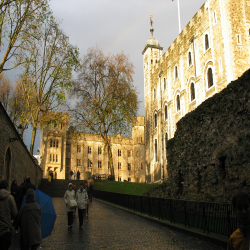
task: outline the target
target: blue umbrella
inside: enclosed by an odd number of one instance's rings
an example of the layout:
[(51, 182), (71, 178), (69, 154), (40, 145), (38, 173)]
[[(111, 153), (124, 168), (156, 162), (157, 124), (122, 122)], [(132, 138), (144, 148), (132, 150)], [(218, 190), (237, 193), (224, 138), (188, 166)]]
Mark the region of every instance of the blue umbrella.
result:
[[(50, 196), (49, 196), (37, 189), (35, 190), (36, 198), (36, 203), (40, 204), (42, 216), (41, 229), (42, 239), (50, 235), (51, 235), (54, 225), (56, 219), (56, 215), (54, 207)], [(26, 195), (25, 195), (22, 202), (21, 209), (25, 203), (26, 205)]]

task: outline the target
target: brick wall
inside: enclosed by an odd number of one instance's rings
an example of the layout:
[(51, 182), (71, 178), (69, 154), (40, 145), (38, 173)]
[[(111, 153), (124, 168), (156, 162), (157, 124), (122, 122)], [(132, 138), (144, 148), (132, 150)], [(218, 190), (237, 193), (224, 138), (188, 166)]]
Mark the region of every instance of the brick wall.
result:
[[(19, 186), (23, 181), (23, 176), (31, 176), (31, 182), (35, 184), (38, 188), (42, 177), (42, 170), (35, 162), (26, 147), (19, 135), (16, 129), (10, 119), (0, 101), (0, 176), (1, 180), (7, 179), (10, 186), (13, 180), (17, 180)], [(18, 141), (10, 142), (10, 138), (18, 138)]]

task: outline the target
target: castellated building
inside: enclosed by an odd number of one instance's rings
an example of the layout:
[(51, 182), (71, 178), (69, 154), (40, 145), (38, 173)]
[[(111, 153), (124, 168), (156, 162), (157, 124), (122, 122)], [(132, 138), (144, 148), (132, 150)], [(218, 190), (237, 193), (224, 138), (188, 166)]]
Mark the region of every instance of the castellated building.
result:
[[(58, 179), (66, 179), (70, 178), (70, 171), (80, 171), (81, 174), (80, 179), (85, 179), (90, 176), (102, 177), (106, 177), (111, 174), (108, 165), (108, 155), (102, 139), (99, 135), (74, 132), (71, 126), (67, 131), (68, 123), (68, 115), (60, 113), (53, 113), (48, 121), (41, 123), (41, 140), (40, 144), (41, 166), (43, 170), (43, 177), (48, 178), (49, 171), (53, 171), (54, 175)], [(138, 116), (132, 127), (132, 138), (124, 138), (121, 133), (114, 137), (110, 137), (112, 147), (113, 163), (116, 181), (145, 182), (145, 155), (144, 132), (144, 117)]]
[(154, 182), (163, 179), (167, 176), (167, 152), (166, 147), (168, 139), (173, 138), (175, 133), (177, 122), (189, 112), (193, 110), (205, 100), (228, 86), (226, 85), (240, 76), (249, 68), (250, 62), (250, 1), (240, 0), (207, 0), (184, 29), (163, 55), (162, 54), (163, 48), (153, 36), (154, 29), (151, 24), (151, 37), (147, 42), (142, 53), (143, 54), (144, 76), (145, 98), (145, 130), (146, 164), (146, 182)]

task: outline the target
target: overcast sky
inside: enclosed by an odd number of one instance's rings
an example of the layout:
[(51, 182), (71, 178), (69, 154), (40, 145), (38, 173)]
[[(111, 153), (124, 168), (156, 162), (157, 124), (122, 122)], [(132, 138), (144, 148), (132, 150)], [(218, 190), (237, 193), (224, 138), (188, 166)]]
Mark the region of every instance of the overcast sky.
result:
[[(81, 57), (85, 54), (88, 48), (97, 45), (101, 47), (105, 53), (115, 54), (122, 51), (129, 56), (135, 67), (134, 82), (138, 92), (141, 103), (138, 115), (144, 115), (144, 88), (143, 65), (143, 59), (142, 52), (147, 41), (150, 37), (150, 28), (149, 19), (152, 12), (154, 25), (154, 36), (163, 48), (163, 54), (179, 34), (177, 0), (83, 0), (51, 0), (50, 4), (54, 14), (61, 22), (61, 27), (68, 36), (71, 43), (79, 47)], [(184, 28), (203, 4), (206, 0), (179, 0), (180, 4), (181, 20), (181, 28)], [(40, 133), (38, 133), (35, 143), (34, 153), (35, 155), (40, 143)], [(24, 141), (29, 148), (30, 140), (30, 135), (26, 134)]]

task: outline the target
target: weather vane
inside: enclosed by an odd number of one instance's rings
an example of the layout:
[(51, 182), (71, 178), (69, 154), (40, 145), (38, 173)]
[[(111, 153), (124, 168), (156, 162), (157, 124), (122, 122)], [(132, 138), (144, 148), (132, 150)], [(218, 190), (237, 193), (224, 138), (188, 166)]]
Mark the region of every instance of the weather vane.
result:
[(151, 24), (151, 28), (153, 26), (153, 22), (152, 18), (153, 16), (151, 12), (150, 17), (150, 19), (149, 23)]

